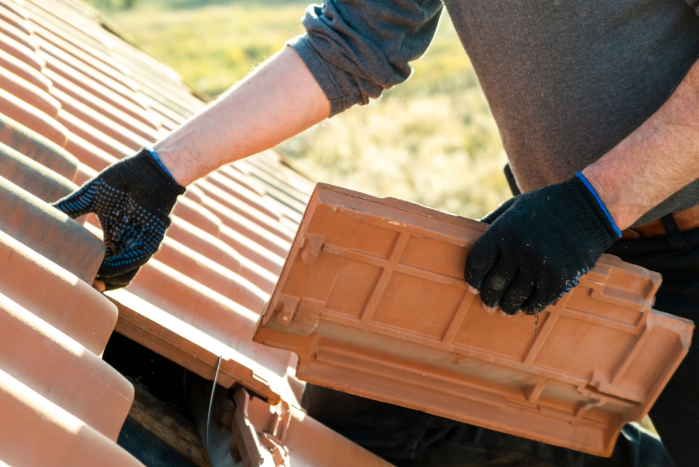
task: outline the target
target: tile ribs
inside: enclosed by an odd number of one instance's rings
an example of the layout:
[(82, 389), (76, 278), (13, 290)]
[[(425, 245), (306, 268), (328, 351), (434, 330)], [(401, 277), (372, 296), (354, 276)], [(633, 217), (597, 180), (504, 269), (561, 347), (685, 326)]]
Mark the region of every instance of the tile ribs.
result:
[(608, 457), (623, 424), (643, 418), (690, 347), (693, 323), (652, 309), (652, 304), (661, 276), (606, 254), (573, 290), (539, 314), (539, 334), (534, 333), (534, 318), (520, 314), (512, 318), (485, 312), (478, 297), (469, 292), (462, 278), (466, 254), (488, 225), (391, 198), (381, 199), (320, 183), (314, 192), (274, 293), (260, 320), (253, 340), (299, 354), (298, 377), (305, 381), (568, 448)]

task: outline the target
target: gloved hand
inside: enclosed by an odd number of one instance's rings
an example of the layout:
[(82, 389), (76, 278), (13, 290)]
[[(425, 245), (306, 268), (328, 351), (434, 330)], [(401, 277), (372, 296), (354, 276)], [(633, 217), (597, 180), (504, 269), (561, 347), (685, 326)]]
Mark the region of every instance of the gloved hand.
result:
[(97, 278), (105, 283), (106, 291), (127, 286), (140, 269), (158, 249), (171, 222), (169, 215), (173, 208), (178, 196), (185, 192), (185, 188), (179, 185), (146, 148), (136, 155), (122, 160), (107, 168), (74, 193), (54, 203), (53, 206), (73, 218), (94, 212), (101, 223), (106, 249), (105, 258), (98, 272)]
[(568, 181), (523, 194), (510, 199), (481, 221), (491, 225), (469, 251), (465, 268), (465, 280), (472, 287), (479, 290), (483, 304), (489, 307), (498, 307), (510, 316), (521, 310), (526, 314), (536, 314), (578, 284), (580, 276), (588, 272), (603, 253), (621, 234), (596, 192), (580, 172)]

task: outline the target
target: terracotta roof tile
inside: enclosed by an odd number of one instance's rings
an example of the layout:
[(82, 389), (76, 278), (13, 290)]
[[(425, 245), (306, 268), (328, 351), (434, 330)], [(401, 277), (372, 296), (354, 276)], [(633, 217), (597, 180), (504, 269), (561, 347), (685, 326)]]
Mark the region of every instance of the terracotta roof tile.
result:
[(166, 238), (160, 250), (154, 255), (155, 259), (196, 281), (251, 310), (261, 309), (269, 295), (237, 273), (225, 267), (219, 263), (200, 254), (181, 243), (170, 238)]
[(623, 424), (643, 418), (687, 352), (694, 327), (692, 322), (650, 309), (660, 281), (660, 275), (605, 254), (594, 269), (581, 278), (580, 284), (539, 315), (539, 333), (535, 334), (534, 316), (491, 315), (482, 308), (479, 297), (470, 293), (462, 277), (467, 251), (488, 226), (484, 224), (392, 198), (378, 198), (320, 183), (312, 197), (279, 282), (255, 334), (255, 341), (299, 354), (298, 377), (313, 383), (485, 427), (597, 455), (609, 456)]
[(90, 120), (85, 121), (69, 113), (68, 111), (61, 109), (57, 120), (69, 131), (74, 135), (95, 146), (115, 158), (120, 159), (133, 153), (134, 149), (123, 144), (98, 130), (92, 125)]
[[(118, 160), (119, 159), (75, 134), (71, 133), (66, 144), (65, 149), (81, 161), (77, 169), (81, 174), (76, 173), (75, 183), (80, 185), (92, 177), (94, 173), (102, 170)], [(89, 171), (92, 175), (86, 176)]]
[(103, 352), (118, 317), (115, 307), (104, 297), (86, 283), (33, 250), (0, 231), (0, 292), (47, 323), (79, 343), (92, 353), (99, 355)]
[(46, 202), (55, 201), (73, 192), (78, 186), (63, 177), (6, 145), (0, 143), (0, 176), (12, 182), (21, 188), (31, 193)]
[(19, 76), (43, 90), (43, 91), (48, 92), (51, 86), (51, 81), (47, 78), (38, 70), (27, 63), (4, 51), (5, 50), (0, 50), (0, 66), (13, 73)]
[(7, 1), (7, 0), (0, 3), (0, 6), (6, 10), (8, 10), (16, 15), (21, 18), (26, 20), (27, 17), (26, 12), (23, 7), (22, 9), (23, 2), (19, 1), (11, 1), (13, 0)]
[[(129, 411), (133, 398), (133, 386), (115, 370), (77, 342), (0, 293), (0, 368), (39, 394), (78, 418), (111, 440), (116, 441), (122, 425)], [(84, 309), (88, 314), (94, 310)], [(52, 302), (44, 305), (51, 308)]]
[(73, 467), (77, 465), (112, 467), (143, 467), (143, 465), (109, 439), (60, 407), (40, 395), (0, 369), (0, 406), (3, 410), (3, 417), (0, 417), (0, 458), (11, 466), (22, 466), (37, 467), (50, 465), (56, 467)]
[[(272, 284), (276, 283), (276, 278), (281, 269), (283, 262), (282, 258), (269, 252), (264, 252), (262, 248), (252, 242), (247, 243), (245, 250), (258, 254), (242, 256), (238, 248), (234, 248), (225, 243), (215, 236), (204, 234), (192, 224), (177, 217), (168, 231), (168, 237), (187, 245), (191, 249), (211, 259), (215, 259), (221, 265), (235, 272), (242, 274), (252, 282), (266, 289)], [(242, 235), (240, 240), (247, 240)]]
[(144, 266), (141, 272), (128, 288), (130, 292), (186, 322), (224, 344), (238, 351), (281, 376), (285, 375), (290, 357), (289, 353), (268, 348), (252, 342), (252, 334), (259, 315), (231, 299), (219, 294), (189, 277), (153, 259)]
[(58, 111), (61, 107), (60, 103), (44, 90), (36, 86), (30, 82), (6, 69), (0, 67), (0, 87), (12, 95), (20, 97), (23, 101), (40, 110), (49, 116), (55, 119), (58, 115)]
[(0, 143), (12, 148), (69, 180), (73, 180), (78, 170), (79, 162), (75, 156), (41, 135), (31, 130), (23, 125), (0, 114)]
[(202, 197), (203, 193), (199, 194), (197, 187), (188, 187), (188, 190), (184, 197), (180, 198), (173, 211), (174, 215), (183, 220), (190, 223), (199, 229), (213, 236), (218, 236), (222, 222), (220, 218), (201, 206)]
[(12, 38), (4, 35), (0, 35), (0, 47), (3, 51), (30, 66), (40, 72), (45, 64), (44, 60), (39, 57), (32, 48), (28, 47), (24, 44), (19, 42)]
[[(126, 114), (119, 114), (119, 110), (113, 109), (108, 117), (89, 106), (67, 94), (59, 89), (53, 88), (50, 93), (61, 103), (62, 108), (71, 114), (90, 124), (93, 127), (106, 135), (131, 148), (142, 146), (144, 142), (157, 138), (158, 134), (156, 130), (144, 127), (140, 122), (136, 121)], [(53, 81), (56, 81), (55, 76)]]
[(3, 115), (14, 120), (62, 147), (66, 145), (69, 132), (65, 127), (53, 118), (45, 113), (4, 89), (0, 88), (0, 105)]
[[(128, 100), (142, 104), (137, 94), (135, 84), (121, 73), (106, 74), (103, 68), (94, 66), (94, 59), (74, 47), (70, 48), (71, 54), (54, 44), (54, 42), (60, 43), (63, 47), (70, 47), (66, 42), (40, 25), (37, 29), (37, 44), (41, 51), (40, 55), (51, 58), (46, 58), (49, 67), (52, 62), (65, 64), (73, 69), (88, 73), (90, 78)], [(156, 124), (139, 114), (136, 119), (144, 126), (154, 130), (158, 128)]]
[[(231, 210), (227, 207), (212, 198), (208, 196), (202, 196), (202, 206), (221, 219), (222, 225), (227, 227), (253, 241), (263, 247), (281, 256), (285, 256), (289, 249), (290, 245), (290, 238), (283, 238), (276, 233), (263, 228), (257, 223)], [(235, 242), (234, 236), (228, 234), (222, 230), (219, 233), (219, 238), (225, 242), (240, 248), (242, 245)], [(242, 250), (240, 254), (245, 254)]]
[(35, 50), (35, 44), (30, 39), (30, 32), (26, 28), (22, 28), (23, 24), (18, 24), (10, 18), (5, 10), (0, 10), (0, 34), (2, 34), (9, 38), (13, 39), (31, 50)]
[(91, 283), (101, 263), (104, 253), (104, 247), (102, 243), (73, 220), (62, 213), (52, 208), (38, 198), (0, 177), (0, 230), (20, 241), (40, 254), (84, 280)]

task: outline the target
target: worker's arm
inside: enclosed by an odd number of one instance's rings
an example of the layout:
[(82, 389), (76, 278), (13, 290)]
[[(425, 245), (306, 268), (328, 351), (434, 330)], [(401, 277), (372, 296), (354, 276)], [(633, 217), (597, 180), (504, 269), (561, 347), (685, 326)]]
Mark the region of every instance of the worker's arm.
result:
[(185, 185), (225, 164), (272, 147), (329, 116), (339, 113), (356, 104), (367, 104), (370, 98), (378, 98), (383, 91), (405, 81), (412, 71), (408, 63), (423, 55), (434, 35), (443, 6), (442, 0), (395, 0), (389, 5), (381, 0), (369, 0), (359, 3), (353, 0), (336, 0), (309, 6), (302, 21), (307, 33), (291, 41), (292, 45), (236, 86), (214, 105), (209, 107), (154, 147), (177, 181)]
[(628, 228), (641, 216), (671, 195), (699, 178), (699, 62), (696, 62), (667, 102), (641, 126), (602, 158), (585, 169), (583, 173), (598, 192), (620, 229)]
[(334, 0), (322, 6), (310, 5), (302, 22), (308, 33), (293, 40), (290, 46), (155, 146), (154, 150), (144, 150), (107, 168), (73, 194), (53, 205), (73, 218), (94, 211), (103, 227), (106, 250), (105, 259), (98, 273), (100, 281), (96, 286), (110, 289), (127, 286), (139, 269), (157, 250), (170, 223), (170, 212), (185, 186), (223, 165), (269, 148), (322, 120), (345, 110), (355, 104), (366, 104), (386, 89), (406, 80), (412, 72), (408, 62), (421, 56), (427, 48), (435, 32), (443, 5), (441, 0), (395, 0), (389, 5), (380, 0), (368, 0), (360, 4), (353, 0)]
[(524, 194), (510, 200), (483, 220), (492, 225), (474, 245), (467, 258), (465, 277), (471, 287), (480, 291), (483, 303), (489, 307), (499, 306), (508, 315), (521, 310), (529, 314), (538, 313), (579, 282), (579, 277), (593, 267), (601, 255), (620, 235), (619, 231), (631, 226), (640, 216), (699, 177), (699, 63), (695, 63), (679, 86), (665, 104), (635, 131), (599, 160), (568, 181)]
[(185, 186), (222, 165), (271, 147), (324, 119), (330, 114), (330, 103), (302, 60), (291, 47), (284, 50), (210, 106), (191, 119), (176, 131), (156, 145), (155, 154), (145, 149), (134, 156), (122, 160), (104, 170), (77, 191), (54, 204), (56, 208), (74, 218), (94, 211), (102, 225), (106, 254), (97, 276), (100, 281), (95, 284), (101, 291), (127, 286), (141, 267), (157, 250), (170, 223), (170, 213), (179, 195), (184, 194)]
[(292, 48), (287, 47), (278, 54), (178, 129), (154, 146), (155, 151), (178, 183), (185, 186), (223, 165), (270, 148), (323, 120), (330, 115), (330, 102), (302, 60)]

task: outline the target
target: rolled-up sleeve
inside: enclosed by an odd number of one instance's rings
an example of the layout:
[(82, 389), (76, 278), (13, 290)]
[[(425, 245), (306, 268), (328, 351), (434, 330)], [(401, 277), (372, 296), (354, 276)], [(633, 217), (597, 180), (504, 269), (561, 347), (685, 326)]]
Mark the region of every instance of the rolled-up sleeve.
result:
[(412, 72), (409, 62), (422, 56), (428, 47), (435, 33), (443, 5), (441, 0), (325, 0), (324, 6), (309, 5), (302, 22), (307, 33), (287, 42), (298, 53), (309, 69), (331, 103), (331, 117), (356, 104), (367, 104), (370, 98), (378, 98), (383, 90), (405, 81)]

